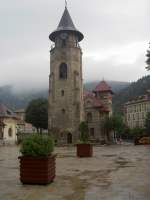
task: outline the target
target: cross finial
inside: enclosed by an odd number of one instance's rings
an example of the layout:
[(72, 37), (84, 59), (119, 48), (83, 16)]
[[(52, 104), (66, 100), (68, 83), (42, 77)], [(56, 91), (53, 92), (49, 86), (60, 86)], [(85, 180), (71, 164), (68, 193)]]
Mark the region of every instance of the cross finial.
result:
[(67, 9), (67, 0), (65, 0), (65, 6)]

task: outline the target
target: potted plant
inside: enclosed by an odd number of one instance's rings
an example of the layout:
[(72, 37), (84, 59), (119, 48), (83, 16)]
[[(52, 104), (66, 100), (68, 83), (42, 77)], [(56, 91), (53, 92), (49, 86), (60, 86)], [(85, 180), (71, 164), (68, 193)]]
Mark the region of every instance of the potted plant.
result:
[(38, 134), (34, 134), (24, 139), (24, 141), (22, 142), (20, 150), (22, 154), (23, 155), (19, 157), (20, 163), (20, 181), (24, 184), (47, 184), (53, 181), (55, 177), (55, 159), (56, 155), (52, 154), (54, 148), (54, 144), (52, 139), (48, 136), (43, 136)]
[(79, 126), (80, 136), (80, 140), (78, 144), (77, 145), (77, 156), (80, 157), (92, 157), (93, 153), (93, 148), (92, 143), (91, 145), (89, 141), (88, 126), (86, 122), (81, 122)]

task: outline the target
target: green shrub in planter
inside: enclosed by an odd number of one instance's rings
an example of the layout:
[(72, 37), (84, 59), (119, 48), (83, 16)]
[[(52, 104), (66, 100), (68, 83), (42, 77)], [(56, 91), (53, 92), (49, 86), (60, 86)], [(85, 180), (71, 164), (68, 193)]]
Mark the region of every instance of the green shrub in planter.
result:
[(81, 122), (79, 126), (80, 136), (80, 141), (77, 145), (77, 156), (80, 157), (92, 157), (93, 153), (93, 148), (91, 143), (90, 145), (89, 139), (88, 126), (86, 122)]
[(21, 149), (20, 150), (22, 154), (22, 155), (27, 156), (47, 156), (51, 154), (53, 152), (54, 148), (54, 143), (52, 139), (48, 136), (43, 136), (38, 134), (34, 134), (24, 139), (21, 145)]
[(19, 157), (20, 163), (20, 181), (24, 184), (47, 184), (53, 182), (53, 181), (55, 177), (55, 163), (56, 155), (52, 153), (54, 148), (54, 144), (52, 139), (49, 137), (44, 135), (34, 134), (24, 139), (21, 145), (21, 149), (20, 150), (22, 154), (23, 155)]
[(88, 127), (87, 123), (83, 121), (84, 122), (81, 122), (79, 126), (80, 136), (80, 142), (78, 143), (89, 143), (89, 138)]

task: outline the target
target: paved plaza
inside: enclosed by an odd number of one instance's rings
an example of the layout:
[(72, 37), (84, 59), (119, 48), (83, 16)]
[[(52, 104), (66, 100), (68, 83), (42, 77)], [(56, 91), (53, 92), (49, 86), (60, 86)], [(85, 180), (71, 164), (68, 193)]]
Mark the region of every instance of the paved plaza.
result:
[(45, 186), (22, 185), (19, 180), (19, 163), (17, 158), (19, 155), (19, 148), (15, 146), (0, 147), (0, 200), (150, 200), (150, 146), (135, 146), (131, 144), (125, 144), (123, 145), (118, 145), (94, 147), (94, 156), (91, 158), (77, 158), (76, 156), (75, 147), (56, 148), (54, 153), (57, 153), (57, 169), (56, 173), (57, 175), (55, 180), (52, 184)]

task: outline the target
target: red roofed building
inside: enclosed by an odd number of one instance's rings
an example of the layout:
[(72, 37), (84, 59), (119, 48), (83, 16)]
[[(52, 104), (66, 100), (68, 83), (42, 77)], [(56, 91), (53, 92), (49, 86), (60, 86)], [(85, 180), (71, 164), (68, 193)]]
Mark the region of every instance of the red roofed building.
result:
[(102, 80), (104, 81), (102, 81), (98, 84), (94, 90), (95, 93), (99, 92), (104, 93), (102, 92), (106, 93), (104, 92), (110, 92), (112, 95), (113, 93), (110, 86), (105, 82), (107, 81)]
[[(89, 131), (91, 140), (94, 140), (98, 142), (107, 141), (108, 139), (104, 133), (103, 126), (102, 127), (105, 117), (112, 115), (112, 95), (113, 93), (111, 89), (105, 81), (101, 81), (96, 87), (93, 91), (84, 91), (84, 103), (85, 119), (88, 123)], [(109, 139), (111, 138), (110, 136)]]

